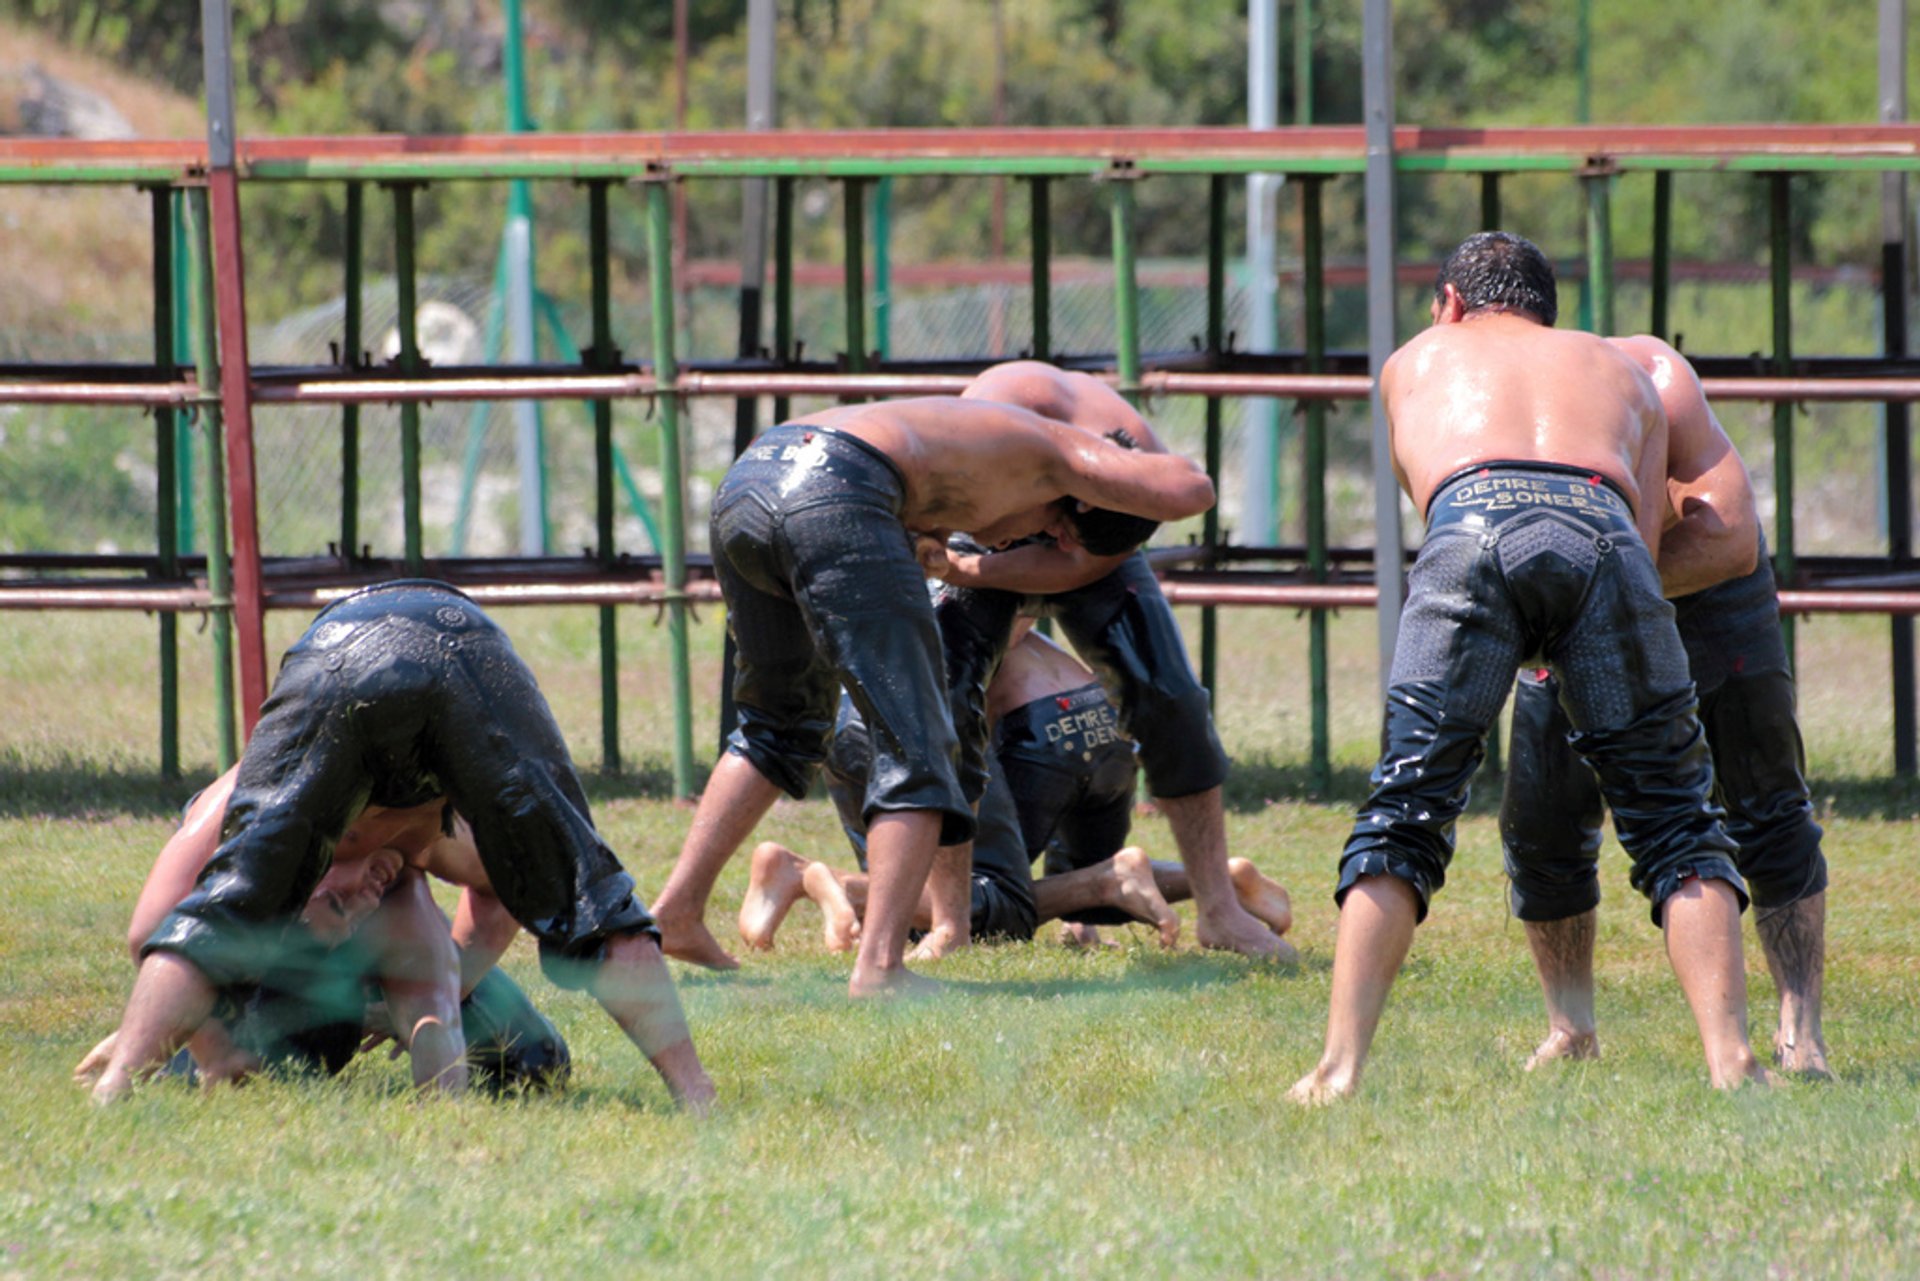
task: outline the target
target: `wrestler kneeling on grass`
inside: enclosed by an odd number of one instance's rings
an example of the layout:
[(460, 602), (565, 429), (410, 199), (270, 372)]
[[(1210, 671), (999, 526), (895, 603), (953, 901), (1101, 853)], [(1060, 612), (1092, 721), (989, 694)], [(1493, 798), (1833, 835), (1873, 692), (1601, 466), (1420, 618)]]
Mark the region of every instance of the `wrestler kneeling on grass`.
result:
[[(263, 1069), (339, 1073), (359, 1050), (390, 1037), (411, 1056), (416, 1085), (455, 1090), (470, 1078), (489, 1090), (544, 1088), (562, 1083), (570, 1069), (570, 1053), (560, 1035), (505, 972), (486, 967), (519, 929), (492, 895), (466, 823), (441, 805), (394, 832), (398, 843), (368, 848), (358, 824), (342, 838), (329, 869), (294, 922), (265, 932), (262, 943), (271, 959), (257, 983), (222, 989), (214, 1011), (166, 1070), (213, 1085)], [(128, 944), (137, 966), (145, 939), (189, 892), (216, 849), (237, 770), (230, 770), (189, 804), (181, 826), (156, 858), (129, 925)], [(450, 923), (431, 898), (423, 869), (464, 889), (459, 911), (470, 947), (456, 947)], [(118, 1034), (101, 1042), (76, 1068), (76, 1079), (90, 1082), (106, 1069)]]
[[(368, 588), (329, 605), (289, 651), (236, 773), (215, 852), (195, 882), (140, 946), (140, 971), (109, 1057), (93, 1089), (99, 1102), (119, 1097), (205, 1024), (221, 988), (259, 980), (271, 955), (259, 947), (306, 906), (350, 832), (365, 849), (425, 849), (439, 838), (449, 805), (467, 820), (486, 880), (509, 915), (539, 938), (543, 970), (555, 982), (588, 990), (650, 1061), (678, 1103), (702, 1111), (714, 1092), (693, 1046), (652, 922), (618, 860), (595, 831), (577, 774), (543, 696), (502, 632), (465, 596), (445, 584), (412, 579)], [(403, 1031), (418, 1057), (420, 1035), (456, 1038), (445, 1024)]]
[[(971, 938), (1029, 940), (1042, 922), (1061, 918), (1069, 943), (1099, 944), (1098, 926), (1143, 923), (1154, 927), (1163, 946), (1175, 945), (1180, 923), (1168, 904), (1193, 897), (1187, 872), (1179, 863), (1151, 860), (1137, 846), (1125, 846), (1136, 796), (1135, 745), (1120, 730), (1118, 713), (1089, 668), (1040, 634), (1025, 631), (1027, 620), (988, 689), (988, 711), (995, 724), (989, 779), (972, 853)], [(802, 895), (821, 907), (825, 942), (830, 950), (848, 950), (857, 939), (868, 887), (866, 874), (845, 874), (770, 841), (754, 850), (751, 882), (739, 918), (740, 935), (752, 947), (768, 949), (784, 916)], [(850, 843), (864, 868), (866, 841), (859, 808), (872, 758), (865, 726), (845, 699), (827, 766), (828, 784)], [(1292, 924), (1287, 892), (1244, 859), (1234, 859), (1229, 873), (1242, 906), (1280, 935)], [(922, 930), (933, 927), (932, 903), (922, 901), (915, 923)], [(1033, 879), (1032, 863), (1044, 856), (1046, 875)]]

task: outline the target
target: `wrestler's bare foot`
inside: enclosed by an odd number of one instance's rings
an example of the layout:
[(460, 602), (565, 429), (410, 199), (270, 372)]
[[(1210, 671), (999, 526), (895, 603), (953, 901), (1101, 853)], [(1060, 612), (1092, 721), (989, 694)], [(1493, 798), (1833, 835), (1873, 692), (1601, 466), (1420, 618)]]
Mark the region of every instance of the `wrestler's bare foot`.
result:
[(843, 884), (830, 867), (823, 863), (816, 861), (807, 864), (802, 875), (803, 891), (821, 909), (823, 921), (823, 941), (829, 951), (844, 952), (853, 950), (857, 945), (861, 930), (861, 923)]
[(738, 929), (743, 940), (756, 950), (771, 950), (777, 930), (793, 905), (803, 894), (803, 877), (807, 862), (782, 845), (766, 840), (755, 847), (752, 854), (750, 880), (738, 917)]
[(1103, 939), (1097, 926), (1079, 922), (1062, 922), (1061, 941), (1066, 946), (1077, 948), (1116, 948), (1120, 945), (1115, 941)]
[(1196, 921), (1196, 935), (1202, 948), (1235, 952), (1252, 957), (1290, 962), (1297, 959), (1297, 952), (1284, 942), (1271, 930), (1236, 902), (1211, 911), (1201, 910)]
[(908, 960), (925, 962), (939, 960), (970, 944), (970, 939), (958, 936), (949, 927), (942, 925), (929, 930), (908, 954)]
[(1235, 857), (1228, 860), (1229, 877), (1241, 906), (1267, 926), (1277, 935), (1283, 935), (1290, 929), (1293, 919), (1289, 894), (1279, 883), (1261, 873), (1252, 862), (1244, 858)]
[(913, 973), (903, 967), (865, 970), (857, 964), (849, 983), (849, 996), (856, 999), (873, 998), (919, 998), (937, 996), (945, 990), (945, 984)]
[(1357, 1070), (1331, 1067), (1323, 1062), (1298, 1081), (1288, 1092), (1287, 1098), (1297, 1104), (1310, 1107), (1324, 1106), (1354, 1095), (1358, 1084)]
[(1808, 1079), (1831, 1080), (1833, 1075), (1827, 1062), (1824, 1043), (1818, 1035), (1808, 1036), (1798, 1034), (1783, 1024), (1776, 1034), (1774, 1042), (1774, 1062), (1783, 1072)]
[(1568, 1029), (1554, 1028), (1523, 1065), (1523, 1070), (1531, 1072), (1549, 1062), (1560, 1060), (1592, 1060), (1601, 1057), (1596, 1031), (1576, 1032)]
[(670, 914), (663, 915), (657, 906), (654, 912), (655, 925), (661, 931), (661, 953), (671, 958), (711, 969), (725, 971), (739, 968), (739, 961), (719, 944), (703, 921), (697, 918), (687, 919)]
[(1171, 949), (1177, 945), (1180, 928), (1179, 918), (1168, 905), (1156, 885), (1151, 863), (1144, 851), (1137, 847), (1126, 847), (1114, 855), (1112, 860), (1116, 885), (1113, 905), (1137, 919), (1153, 925), (1157, 931), (1161, 947)]

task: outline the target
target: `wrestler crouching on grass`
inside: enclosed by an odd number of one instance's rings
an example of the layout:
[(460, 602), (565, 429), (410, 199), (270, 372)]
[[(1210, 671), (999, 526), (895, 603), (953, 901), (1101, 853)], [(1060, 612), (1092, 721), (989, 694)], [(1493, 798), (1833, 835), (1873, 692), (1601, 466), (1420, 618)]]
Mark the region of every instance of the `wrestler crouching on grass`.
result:
[[(566, 1042), (513, 981), (492, 963), (519, 929), (490, 889), (467, 823), (441, 804), (427, 806), (413, 821), (357, 823), (340, 839), (331, 865), (295, 921), (269, 941), (271, 962), (257, 983), (222, 989), (214, 1012), (166, 1070), (215, 1085), (264, 1069), (338, 1073), (360, 1051), (390, 1037), (410, 1055), (416, 1084), (455, 1091), (470, 1077), (489, 1090), (542, 1089), (563, 1083), (571, 1066)], [(146, 939), (189, 892), (217, 848), (237, 766), (195, 797), (153, 865), (131, 918), (127, 943), (137, 967)], [(426, 873), (463, 888), (459, 908), (463, 948), (428, 890)], [(110, 1060), (117, 1033), (103, 1040), (75, 1069), (76, 1080), (94, 1082)], [(366, 843), (366, 833), (378, 830), (391, 842), (374, 849)]]
[[(972, 846), (971, 941), (1030, 940), (1041, 923), (1059, 918), (1072, 945), (1099, 945), (1099, 925), (1147, 924), (1167, 948), (1178, 941), (1179, 920), (1167, 904), (1191, 898), (1191, 883), (1180, 864), (1149, 859), (1139, 847), (1126, 845), (1135, 800), (1137, 767), (1134, 744), (1120, 731), (1118, 712), (1088, 668), (1022, 621), (1017, 639), (988, 689), (988, 710), (995, 726), (988, 787), (979, 807), (979, 830)], [(767, 950), (788, 910), (804, 895), (820, 907), (828, 950), (847, 950), (856, 940), (869, 886), (866, 875), (842, 873), (823, 862), (806, 860), (777, 842), (764, 842), (754, 849), (752, 875), (738, 923), (748, 946)], [(868, 734), (846, 699), (826, 765), (828, 788), (851, 846), (864, 868), (865, 838), (858, 804), (872, 763)], [(1242, 905), (1280, 935), (1291, 925), (1287, 892), (1244, 860), (1234, 860), (1229, 872)], [(933, 928), (932, 904), (924, 897), (914, 923), (922, 931)], [(1046, 874), (1035, 880), (1031, 864), (1044, 857)]]
[[(678, 1104), (700, 1112), (710, 1107), (714, 1090), (694, 1048), (650, 919), (617, 859), (594, 829), (578, 777), (545, 700), (504, 634), (469, 598), (443, 583), (405, 579), (358, 591), (326, 607), (288, 653), (235, 774), (216, 850), (186, 894), (141, 944), (139, 972), (112, 1049), (92, 1091), (97, 1102), (119, 1098), (206, 1024), (219, 990), (262, 978), (284, 927), (306, 906), (350, 830), (366, 850), (424, 848), (446, 833), (451, 807), (467, 820), (486, 879), (506, 912), (539, 939), (542, 967), (551, 980), (590, 992), (652, 1064)], [(453, 1042), (457, 1031), (443, 1020), (404, 1031), (417, 1056), (422, 1035)]]
[(1654, 560), (1667, 512), (1668, 426), (1658, 391), (1640, 363), (1600, 336), (1552, 329), (1558, 302), (1552, 268), (1534, 244), (1504, 232), (1471, 236), (1447, 259), (1436, 284), (1431, 327), (1394, 352), (1380, 375), (1397, 479), (1428, 520), (1410, 581), (1386, 699), (1385, 748), (1340, 861), (1338, 924), (1324, 1055), (1290, 1092), (1295, 1101), (1317, 1104), (1355, 1091), (1389, 991), (1452, 856), (1454, 826), (1484, 752), (1484, 740), (1523, 662), (1557, 673), (1579, 753), (1594, 767), (1633, 865), (1632, 884), (1645, 895), (1696, 1023), (1712, 1084), (1724, 1088), (1771, 1080), (1747, 1043), (1745, 982), (1739, 922), (1747, 897), (1712, 791), (1713, 778), (1683, 647)]
[(1123, 546), (1138, 546), (1157, 522), (1194, 516), (1212, 506), (1213, 486), (1203, 470), (1181, 457), (1146, 452), (1014, 406), (954, 398), (922, 398), (829, 409), (771, 429), (741, 454), (716, 492), (711, 513), (712, 550), (737, 654), (733, 690), (740, 723), (703, 794), (681, 854), (654, 907), (669, 956), (719, 969), (738, 966), (704, 923), (707, 902), (720, 871), (781, 792), (802, 797), (825, 754), (842, 686), (848, 691), (874, 738), (874, 763), (862, 805), (873, 875), (867, 917), (848, 987), (856, 998), (935, 986), (905, 969), (906, 938), (924, 887), (955, 920), (967, 917), (968, 865), (963, 848), (974, 832), (973, 805), (985, 787), (985, 728), (978, 690), (949, 686), (941, 645), (915, 547), (964, 531), (989, 546), (1046, 531), (1072, 542), (1108, 515), (1132, 514)]

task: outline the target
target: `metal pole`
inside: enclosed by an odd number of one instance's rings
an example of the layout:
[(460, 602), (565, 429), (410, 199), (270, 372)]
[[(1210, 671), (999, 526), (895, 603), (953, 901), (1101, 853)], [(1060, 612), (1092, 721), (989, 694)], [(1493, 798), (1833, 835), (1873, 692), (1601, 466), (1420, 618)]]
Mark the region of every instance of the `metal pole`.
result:
[(1031, 272), (1033, 355), (1038, 360), (1050, 360), (1052, 353), (1051, 322), (1051, 256), (1050, 179), (1039, 175), (1030, 180), (1031, 208)]
[[(399, 342), (399, 371), (404, 378), (416, 376), (421, 368), (417, 342), (417, 307), (413, 195), (418, 184), (411, 181), (386, 183), (394, 201), (396, 248), (397, 331)], [(403, 402), (400, 408), (404, 551), (407, 573), (418, 577), (423, 571), (420, 418), (418, 402)]]
[(883, 176), (874, 185), (874, 269), (873, 304), (876, 352), (880, 360), (885, 361), (891, 354), (890, 331), (890, 297), (891, 265), (890, 261), (892, 176)]
[(668, 180), (661, 176), (647, 185), (652, 321), (661, 436), (663, 568), (670, 643), (670, 665), (675, 717), (673, 760), (674, 796), (685, 800), (693, 795), (692, 718), (690, 680), (686, 548), (685, 483), (680, 432), (674, 333), (671, 206)]
[[(794, 360), (793, 326), (793, 178), (781, 177), (775, 180), (774, 350), (775, 360), (785, 370)], [(789, 399), (785, 396), (776, 396), (773, 417), (776, 423), (785, 422), (789, 415)]]
[(1663, 170), (1654, 174), (1654, 202), (1652, 236), (1651, 289), (1649, 333), (1663, 339), (1669, 338), (1669, 323), (1671, 272), (1671, 236), (1672, 172)]
[[(1210, 363), (1218, 362), (1225, 347), (1226, 263), (1226, 218), (1227, 176), (1213, 174), (1209, 180), (1209, 223), (1207, 273), (1207, 312), (1206, 351)], [(1212, 607), (1201, 608), (1200, 677), (1211, 698), (1217, 698), (1217, 611)], [(1205, 404), (1205, 465), (1218, 493), (1220, 483), (1223, 407), (1219, 397), (1207, 397)], [(1203, 539), (1211, 566), (1220, 541), (1218, 502), (1203, 515)]]
[[(345, 271), (342, 359), (345, 368), (358, 370), (362, 365), (364, 184), (355, 180), (346, 186)], [(359, 498), (359, 405), (342, 406), (341, 437), (341, 530), (339, 551), (343, 564), (351, 564), (359, 548), (358, 516)]]
[[(592, 328), (592, 348), (585, 363), (594, 370), (609, 371), (615, 362), (610, 305), (609, 181), (595, 180), (588, 183)], [(613, 405), (610, 399), (593, 400), (596, 543), (596, 558), (602, 571), (612, 568), (616, 554), (614, 528), (615, 497), (613, 451)], [(602, 771), (610, 775), (620, 771), (617, 618), (613, 606), (601, 605), (598, 612), (601, 667)]]
[(1375, 571), (1379, 592), (1378, 628), (1380, 685), (1383, 698), (1389, 681), (1404, 588), (1399, 496), (1384, 405), (1377, 388), (1381, 367), (1396, 345), (1395, 288), (1395, 196), (1393, 148), (1394, 100), (1392, 77), (1391, 0), (1364, 0), (1363, 54), (1366, 145), (1365, 191), (1367, 248), (1369, 366), (1374, 382), (1371, 404), (1376, 530)]
[(1500, 190), (1500, 173), (1487, 172), (1480, 175), (1481, 230), (1500, 230), (1501, 209)]
[[(1775, 372), (1782, 378), (1791, 374), (1791, 271), (1790, 178), (1786, 173), (1769, 174), (1773, 340)], [(1775, 572), (1781, 589), (1795, 586), (1794, 512), (1793, 403), (1781, 400), (1773, 408), (1774, 461), (1776, 501)], [(1795, 619), (1783, 613), (1781, 621), (1790, 668), (1795, 666)]]
[(1575, 116), (1577, 123), (1584, 124), (1591, 122), (1592, 72), (1592, 25), (1591, 0), (1577, 0), (1577, 95)]
[[(1889, 172), (1882, 177), (1882, 245), (1883, 349), (1888, 358), (1899, 359), (1908, 355), (1908, 265), (1907, 176), (1901, 172)], [(1912, 557), (1913, 543), (1910, 409), (1904, 402), (1883, 405), (1882, 431), (1889, 559), (1898, 564)], [(1897, 776), (1911, 777), (1920, 766), (1920, 753), (1916, 752), (1916, 697), (1914, 632), (1912, 616), (1895, 615), (1890, 618), (1891, 676), (1894, 769)], [(1906, 0), (1879, 0), (1879, 120), (1898, 124), (1906, 120)]]
[(220, 259), (207, 259), (217, 308), (220, 392), (225, 413), (227, 485), (231, 507), (234, 615), (239, 651), (241, 717), (249, 734), (267, 694), (268, 677), (264, 641), (264, 603), (253, 434), (251, 385), (244, 294), (244, 262), (238, 182), (231, 52), (231, 14), (227, 0), (202, 0), (203, 62), (208, 104), (209, 160), (207, 195), (213, 245)]
[(1135, 216), (1135, 197), (1132, 178), (1123, 176), (1111, 182), (1113, 193), (1112, 217), (1115, 282), (1116, 355), (1119, 378), (1118, 391), (1136, 406), (1141, 402), (1140, 382), (1139, 313), (1136, 269)]
[(207, 563), (214, 674), (217, 748), (219, 769), (224, 770), (237, 761), (238, 751), (234, 725), (236, 696), (233, 672), (233, 587), (227, 551), (226, 495), (222, 468), (224, 455), (222, 409), (216, 398), (222, 377), (218, 359), (208, 191), (199, 187), (188, 194), (192, 231), (188, 263), (191, 293), (195, 299), (194, 358), (199, 388), (210, 397), (199, 408), (206, 439), (204, 484), (208, 506)]
[(861, 372), (867, 369), (865, 326), (865, 247), (863, 181), (857, 178), (845, 179), (843, 191), (844, 271), (844, 297), (846, 340), (846, 367), (853, 372)]
[[(1322, 178), (1312, 177), (1301, 180), (1304, 348), (1309, 374), (1324, 371), (1326, 348)], [(1326, 486), (1326, 402), (1316, 398), (1304, 402), (1306, 416), (1304, 474), (1304, 499), (1309, 578), (1316, 584), (1328, 581)], [(1313, 610), (1309, 616), (1310, 629), (1311, 787), (1322, 796), (1331, 789), (1328, 621), (1325, 610)]]
[[(174, 306), (172, 196), (168, 186), (151, 187), (153, 327), (155, 362), (161, 379), (173, 382), (179, 375), (174, 363)], [(159, 577), (171, 580), (179, 576), (176, 459), (177, 412), (170, 406), (155, 407), (155, 530)], [(172, 612), (160, 612), (158, 623), (160, 770), (163, 779), (179, 778), (178, 617)]]
[[(1275, 174), (1251, 174), (1246, 177), (1246, 225), (1249, 322), (1249, 350), (1266, 355), (1278, 346), (1277, 288), (1275, 254), (1277, 195), (1284, 176)], [(1246, 424), (1240, 450), (1239, 469), (1244, 481), (1242, 512), (1245, 540), (1262, 546), (1278, 543), (1278, 463), (1281, 431), (1279, 402), (1271, 398), (1254, 398), (1245, 403)], [(1248, 127), (1269, 130), (1278, 124), (1278, 0), (1248, 0)]]
[(1313, 107), (1314, 85), (1312, 54), (1312, 0), (1294, 0), (1294, 39), (1295, 121), (1296, 125), (1311, 125), (1314, 118)]
[(1612, 178), (1609, 173), (1583, 175), (1587, 205), (1587, 246), (1588, 272), (1587, 291), (1592, 300), (1591, 316), (1595, 332), (1603, 336), (1615, 333), (1612, 278), (1613, 271), (1610, 211), (1610, 189)]

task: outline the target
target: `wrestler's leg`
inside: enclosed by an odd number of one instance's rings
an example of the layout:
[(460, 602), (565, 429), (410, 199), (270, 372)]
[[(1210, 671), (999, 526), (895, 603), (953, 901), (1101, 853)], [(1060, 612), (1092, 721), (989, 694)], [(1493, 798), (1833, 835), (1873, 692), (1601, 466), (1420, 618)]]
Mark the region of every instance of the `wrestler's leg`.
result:
[(1329, 1015), (1323, 1056), (1316, 1066), (1293, 1086), (1288, 1097), (1298, 1103), (1317, 1106), (1354, 1093), (1392, 984), (1410, 948), (1418, 914), (1418, 899), (1411, 884), (1395, 876), (1366, 876), (1351, 885), (1342, 905), (1336, 936)]
[(1772, 1084), (1772, 1076), (1754, 1055), (1746, 1037), (1747, 1008), (1744, 970), (1741, 956), (1738, 896), (1729, 882), (1691, 877), (1664, 902), (1663, 918), (1667, 955), (1694, 1015), (1704, 1049), (1711, 1083), (1717, 1088), (1736, 1088), (1747, 1083)]
[(791, 908), (804, 894), (803, 882), (807, 861), (776, 841), (762, 841), (752, 851), (749, 883), (738, 917), (738, 929), (743, 940), (756, 950), (771, 950), (777, 930)]
[(609, 940), (587, 988), (658, 1072), (678, 1106), (699, 1115), (711, 1110), (716, 1091), (697, 1055), (675, 989), (658, 944), (647, 934), (624, 934)]
[(825, 863), (814, 861), (805, 867), (802, 881), (804, 892), (822, 911), (823, 942), (829, 951), (842, 952), (855, 950), (862, 927), (861, 918), (867, 900), (868, 878), (864, 873), (841, 874)]
[(848, 993), (855, 997), (926, 994), (938, 990), (942, 985), (912, 974), (905, 967), (905, 940), (938, 846), (943, 815), (936, 810), (883, 811), (869, 820), (868, 851), (870, 874), (869, 895)]
[(1830, 1077), (1822, 1031), (1821, 1012), (1824, 969), (1825, 891), (1782, 906), (1754, 908), (1755, 926), (1780, 999), (1779, 1022), (1774, 1041), (1774, 1061), (1786, 1071), (1819, 1078)]
[(1171, 948), (1177, 945), (1180, 921), (1156, 888), (1153, 866), (1139, 847), (1128, 847), (1097, 864), (1043, 877), (1034, 883), (1034, 897), (1040, 922), (1098, 909), (1112, 909), (1155, 928), (1162, 947)]
[(1596, 933), (1597, 908), (1573, 916), (1550, 921), (1524, 921), (1524, 930), (1542, 987), (1549, 1020), (1549, 1032), (1523, 1065), (1529, 1071), (1555, 1059), (1594, 1059), (1600, 1055), (1594, 1000), (1593, 957)]

